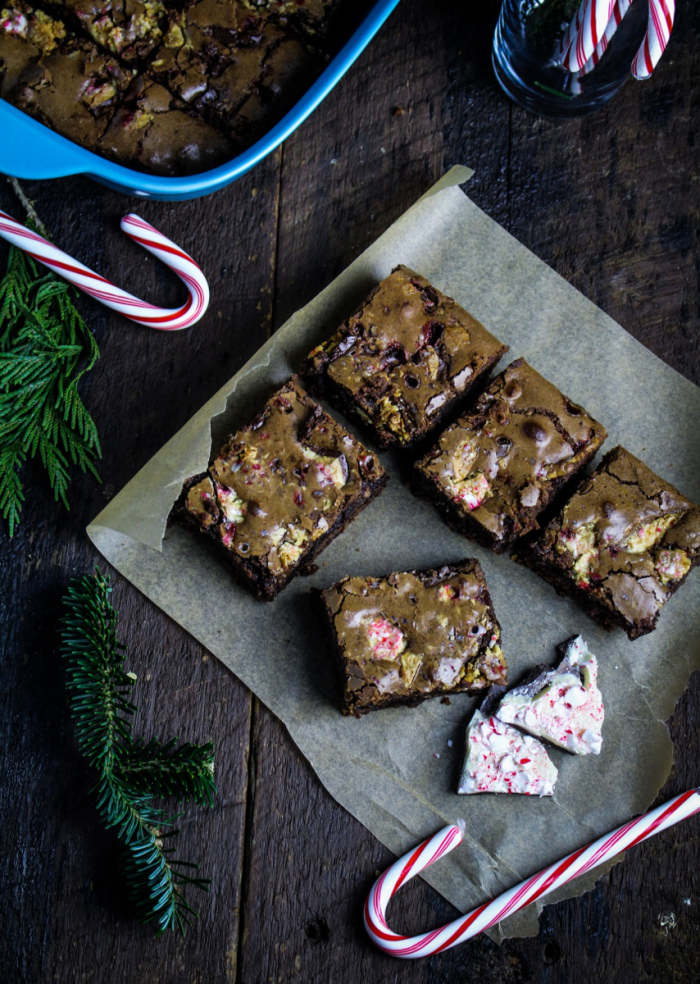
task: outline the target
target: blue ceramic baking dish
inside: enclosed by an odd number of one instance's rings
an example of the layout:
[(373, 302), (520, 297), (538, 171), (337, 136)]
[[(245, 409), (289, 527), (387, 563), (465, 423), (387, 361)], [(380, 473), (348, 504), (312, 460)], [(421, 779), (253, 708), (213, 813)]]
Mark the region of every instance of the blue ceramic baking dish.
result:
[(255, 144), (229, 162), (209, 171), (186, 177), (166, 177), (146, 174), (112, 162), (82, 148), (29, 117), (0, 99), (0, 172), (23, 179), (47, 179), (76, 174), (84, 174), (116, 190), (140, 197), (171, 201), (191, 199), (209, 194), (229, 184), (244, 174), (275, 149), (311, 114), (347, 71), (371, 40), (400, 0), (378, 0), (349, 40), (295, 106)]

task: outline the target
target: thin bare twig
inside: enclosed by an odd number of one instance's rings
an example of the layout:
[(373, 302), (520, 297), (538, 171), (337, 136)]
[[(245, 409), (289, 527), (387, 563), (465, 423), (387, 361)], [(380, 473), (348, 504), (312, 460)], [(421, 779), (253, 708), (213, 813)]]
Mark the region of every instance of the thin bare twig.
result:
[(51, 238), (45, 226), (39, 217), (32, 202), (25, 193), (20, 183), (16, 177), (8, 177), (7, 179), (15, 194), (24, 208), (28, 217), (34, 225), (37, 231), (47, 239)]

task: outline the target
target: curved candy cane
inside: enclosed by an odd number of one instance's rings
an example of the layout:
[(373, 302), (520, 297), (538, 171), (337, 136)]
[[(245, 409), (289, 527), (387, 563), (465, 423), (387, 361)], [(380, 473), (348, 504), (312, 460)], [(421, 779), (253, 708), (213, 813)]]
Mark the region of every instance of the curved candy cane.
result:
[(581, 69), (579, 74), (582, 76), (587, 74), (594, 69), (607, 49), (610, 42), (621, 22), (623, 17), (631, 5), (632, 0), (618, 0), (615, 4), (609, 21), (605, 31), (592, 54), (586, 63)]
[(407, 937), (394, 933), (388, 926), (385, 915), (389, 900), (403, 884), (458, 846), (462, 839), (464, 824), (448, 826), (394, 863), (373, 885), (365, 905), (364, 924), (371, 939), (382, 951), (397, 957), (408, 959), (431, 955), (447, 950), (469, 939), (582, 874), (680, 821), (700, 812), (700, 787), (682, 794), (646, 814), (631, 821), (553, 864), (492, 900), (438, 929), (413, 937)]
[(675, 0), (649, 0), (648, 26), (645, 38), (632, 63), (632, 74), (636, 79), (643, 80), (648, 78), (661, 57), (668, 42), (673, 25), (675, 13)]
[(583, 0), (560, 43), (558, 51), (558, 60), (569, 72), (577, 72), (581, 70), (592, 55), (603, 36), (612, 15), (616, 0)]
[(174, 243), (137, 215), (128, 213), (121, 221), (121, 228), (129, 237), (165, 263), (185, 284), (189, 293), (188, 301), (178, 309), (162, 308), (143, 301), (121, 289), (56, 247), (51, 243), (4, 212), (0, 211), (0, 236), (28, 254), (92, 297), (133, 321), (146, 326), (163, 330), (179, 330), (194, 324), (204, 315), (209, 303), (209, 288), (206, 278), (194, 260)]

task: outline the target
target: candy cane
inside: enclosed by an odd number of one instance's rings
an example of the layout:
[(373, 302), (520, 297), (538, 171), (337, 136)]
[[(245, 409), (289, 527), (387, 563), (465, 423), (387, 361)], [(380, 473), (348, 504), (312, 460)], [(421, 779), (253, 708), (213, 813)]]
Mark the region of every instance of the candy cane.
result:
[(593, 53), (604, 34), (613, 12), (616, 0), (583, 0), (559, 45), (557, 59), (569, 72), (577, 72), (581, 70)]
[(623, 17), (631, 5), (632, 0), (617, 0), (605, 31), (589, 59), (580, 71), (581, 76), (588, 74), (596, 66), (607, 49), (610, 42), (621, 22)]
[(190, 298), (182, 307), (175, 309), (162, 308), (143, 301), (121, 289), (56, 247), (51, 243), (7, 214), (0, 211), (0, 236), (105, 305), (137, 323), (162, 330), (178, 330), (192, 325), (203, 316), (209, 304), (209, 286), (200, 268), (191, 257), (170, 240), (135, 214), (127, 214), (121, 221), (121, 228), (129, 237), (165, 263), (187, 286)]
[(381, 950), (394, 956), (408, 959), (431, 955), (447, 950), (476, 935), (573, 879), (680, 821), (700, 812), (700, 787), (686, 792), (644, 815), (631, 821), (553, 864), (493, 900), (482, 905), (441, 928), (413, 937), (399, 936), (389, 928), (385, 916), (387, 906), (391, 898), (403, 884), (459, 845), (463, 835), (463, 822), (445, 828), (394, 863), (376, 882), (369, 893), (364, 912), (364, 925), (371, 939)]
[(632, 73), (635, 78), (643, 80), (649, 77), (664, 51), (669, 39), (673, 25), (675, 13), (675, 0), (649, 0), (649, 10), (647, 32), (644, 40), (632, 63)]

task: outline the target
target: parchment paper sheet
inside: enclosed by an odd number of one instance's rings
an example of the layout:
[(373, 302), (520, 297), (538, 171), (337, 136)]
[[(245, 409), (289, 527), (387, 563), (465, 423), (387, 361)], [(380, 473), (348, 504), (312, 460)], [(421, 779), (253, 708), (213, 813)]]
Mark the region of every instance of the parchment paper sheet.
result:
[[(329, 792), (397, 856), (457, 817), (466, 819), (466, 842), (423, 876), (463, 912), (647, 808), (670, 772), (673, 749), (664, 723), (693, 669), (700, 667), (700, 577), (696, 572), (669, 604), (655, 633), (631, 643), (622, 632), (604, 633), (573, 602), (560, 598), (534, 574), (451, 533), (430, 505), (413, 497), (404, 484), (405, 467), (390, 454), (381, 454), (392, 476), (388, 489), (320, 556), (320, 570), (310, 578), (298, 578), (271, 604), (260, 604), (239, 587), (203, 538), (178, 529), (165, 531), (167, 516), (185, 478), (206, 468), (213, 440), (214, 449), (298, 366), (304, 354), (352, 312), (371, 287), (400, 262), (411, 266), (459, 301), (512, 349), (502, 364), (521, 355), (606, 425), (610, 435), (604, 450), (620, 442), (695, 501), (700, 501), (700, 460), (697, 437), (700, 426), (700, 390), (664, 364), (472, 204), (459, 187), (473, 172), (455, 167), (306, 307), (296, 313), (258, 353), (135, 477), (87, 529), (91, 539), (112, 565), (227, 665), (281, 719)], [(358, 720), (341, 716), (325, 638), (310, 600), (310, 587), (325, 587), (343, 576), (432, 566), (474, 555), (482, 562), (503, 629), (503, 644), (513, 681), (536, 662), (555, 660), (554, 646), (579, 631), (601, 661), (600, 683), (607, 709), (600, 757), (575, 758), (554, 750), (550, 753), (560, 771), (554, 799), (455, 795), (463, 753), (464, 729), (476, 701), (462, 694), (447, 706), (434, 699), (415, 709), (386, 709)], [(537, 932), (537, 913), (530, 908), (491, 930), (494, 939)], [(601, 876), (598, 872), (563, 889), (558, 898), (580, 893)]]

